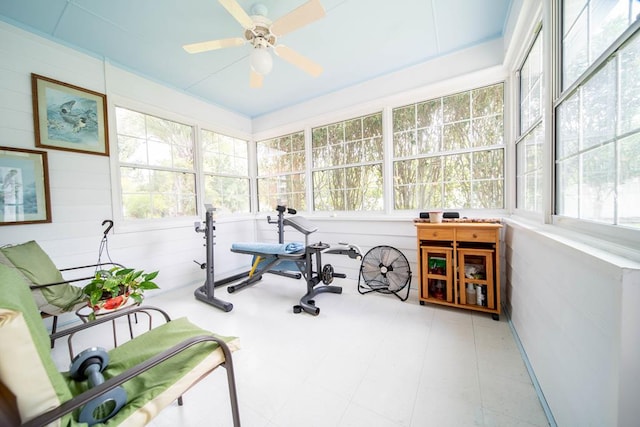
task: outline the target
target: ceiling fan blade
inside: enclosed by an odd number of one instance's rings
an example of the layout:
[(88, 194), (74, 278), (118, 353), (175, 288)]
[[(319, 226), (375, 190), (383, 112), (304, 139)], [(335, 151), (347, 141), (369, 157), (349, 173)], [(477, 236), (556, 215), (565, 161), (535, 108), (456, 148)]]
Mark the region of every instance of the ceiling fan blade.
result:
[(246, 39), (239, 37), (235, 38), (231, 38), (215, 40), (184, 45), (183, 49), (189, 53), (197, 53), (229, 47), (240, 46), (246, 43)]
[(325, 11), (319, 0), (310, 0), (287, 14), (276, 20), (271, 27), (271, 32), (277, 36), (281, 36), (304, 26), (325, 16)]
[(283, 45), (278, 45), (274, 47), (274, 51), (277, 55), (285, 60), (290, 63), (298, 67), (304, 71), (308, 73), (314, 77), (318, 77), (322, 73), (323, 69), (320, 65), (303, 56), (295, 51)]
[(253, 21), (251, 18), (237, 2), (236, 0), (219, 0), (219, 2), (245, 29), (253, 29), (255, 26)]
[(263, 75), (260, 74), (252, 70), (251, 69), (250, 76), (250, 87), (253, 88), (258, 88), (262, 87), (263, 81)]

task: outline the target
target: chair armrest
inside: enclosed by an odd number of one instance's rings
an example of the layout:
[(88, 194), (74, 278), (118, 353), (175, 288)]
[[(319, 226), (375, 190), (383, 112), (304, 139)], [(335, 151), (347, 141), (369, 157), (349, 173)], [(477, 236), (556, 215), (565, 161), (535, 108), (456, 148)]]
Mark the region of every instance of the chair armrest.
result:
[(87, 323), (83, 323), (57, 332), (51, 335), (51, 339), (57, 339), (68, 335), (72, 335), (78, 332), (127, 315), (133, 314), (137, 312), (153, 311), (160, 312), (167, 322), (171, 321), (170, 315), (158, 307), (150, 306), (131, 306), (117, 311), (110, 314), (101, 316)]
[(210, 335), (203, 335), (186, 340), (155, 356), (139, 364), (117, 376), (105, 381), (105, 382), (78, 395), (58, 407), (43, 414), (23, 424), (24, 427), (36, 427), (47, 425), (63, 416), (84, 405), (93, 399), (137, 376), (190, 347), (196, 344), (204, 342), (211, 341), (218, 343), (224, 354), (225, 360), (224, 365), (228, 366), (227, 370), (228, 374), (233, 374), (233, 366), (231, 351), (226, 343), (220, 338)]
[(103, 315), (86, 323), (82, 323), (51, 334), (49, 338), (53, 341), (63, 337), (68, 336), (67, 344), (69, 349), (69, 354), (73, 356), (72, 341), (73, 335), (77, 333), (116, 319), (125, 316), (141, 312), (145, 312), (145, 314), (149, 315), (148, 311), (157, 312), (163, 316), (166, 322), (172, 321), (169, 314), (160, 308), (152, 306), (141, 306), (135, 305), (122, 309), (120, 309), (110, 314)]

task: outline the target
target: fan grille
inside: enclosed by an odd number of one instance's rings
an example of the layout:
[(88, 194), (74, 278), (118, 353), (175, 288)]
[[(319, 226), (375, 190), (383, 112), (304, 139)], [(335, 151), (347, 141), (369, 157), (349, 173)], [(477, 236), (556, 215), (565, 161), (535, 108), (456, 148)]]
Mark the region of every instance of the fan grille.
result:
[(376, 246), (367, 252), (363, 258), (360, 271), (360, 279), (365, 282), (362, 285), (359, 279), (358, 286), (361, 293), (373, 292), (392, 293), (396, 294), (403, 289), (409, 284), (411, 277), (411, 272), (409, 263), (404, 255), (396, 248), (389, 246)]

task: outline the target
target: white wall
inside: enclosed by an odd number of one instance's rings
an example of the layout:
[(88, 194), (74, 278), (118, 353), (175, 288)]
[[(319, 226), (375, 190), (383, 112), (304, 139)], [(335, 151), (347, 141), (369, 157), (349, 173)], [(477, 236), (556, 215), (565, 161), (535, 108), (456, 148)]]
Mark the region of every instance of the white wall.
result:
[(509, 220), (505, 238), (506, 252), (506, 303), (514, 325), (555, 419), (560, 426), (580, 425), (625, 426), (637, 425), (640, 414), (637, 399), (640, 380), (640, 339), (639, 307), (640, 303), (640, 264), (558, 235), (552, 228)]
[[(118, 208), (113, 198), (112, 175), (115, 171), (108, 157), (68, 152), (50, 149), (37, 149), (48, 152), (48, 159), (52, 222), (47, 224), (0, 226), (0, 245), (36, 240), (59, 268), (96, 263), (103, 231), (102, 220), (115, 219), (115, 234), (109, 234), (109, 252), (113, 261), (149, 271), (160, 270), (157, 281), (163, 291), (186, 285), (196, 286), (204, 281), (204, 273), (192, 260), (205, 261), (204, 234), (194, 232), (193, 222), (202, 218), (188, 218), (172, 224), (171, 228), (136, 231), (136, 227), (124, 227), (118, 219)], [(30, 74), (35, 73), (105, 94), (109, 104), (111, 154), (116, 155), (117, 145), (114, 121), (114, 103), (131, 108), (143, 107), (178, 117), (188, 118), (192, 123), (222, 132), (249, 135), (252, 125), (248, 118), (224, 110), (117, 68), (104, 61), (70, 49), (0, 21), (0, 141), (0, 145), (35, 150)], [(227, 249), (235, 239), (254, 239), (253, 217), (218, 224), (216, 268), (220, 274), (244, 267), (244, 258), (229, 254)]]

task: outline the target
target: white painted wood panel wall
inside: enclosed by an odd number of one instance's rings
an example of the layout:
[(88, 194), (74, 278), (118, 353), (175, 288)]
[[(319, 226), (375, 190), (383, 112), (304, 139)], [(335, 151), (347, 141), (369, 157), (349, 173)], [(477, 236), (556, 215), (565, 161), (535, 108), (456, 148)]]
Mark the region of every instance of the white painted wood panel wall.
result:
[[(106, 94), (109, 104), (111, 154), (116, 155), (116, 138), (114, 122), (114, 101), (144, 105), (192, 120), (211, 129), (228, 131), (232, 129), (237, 134), (250, 135), (251, 123), (249, 119), (219, 108), (114, 67), (108, 61), (88, 56), (4, 23), (0, 22), (0, 134), (0, 145), (48, 152), (48, 158), (52, 224), (0, 226), (0, 245), (20, 243), (35, 239), (50, 256), (59, 268), (96, 263), (103, 231), (102, 220), (114, 218), (114, 210), (111, 166), (109, 157), (36, 148), (34, 132), (30, 75), (34, 73)], [(190, 285), (195, 288), (204, 281), (204, 273), (192, 260), (205, 261), (204, 234), (194, 232), (193, 222), (202, 218), (185, 218), (170, 228), (124, 232), (116, 220), (115, 234), (109, 234), (109, 252), (113, 261), (149, 271), (160, 270), (158, 281), (162, 291)], [(218, 236), (219, 248), (228, 247), (235, 239), (254, 239), (253, 218), (249, 217), (239, 221), (232, 220), (225, 224), (225, 231)], [(237, 256), (228, 256), (228, 251), (219, 250), (215, 266), (222, 272), (242, 267), (243, 260)]]
[(640, 264), (548, 233), (548, 228), (527, 226), (510, 220), (505, 233), (507, 304), (515, 328), (526, 352), (545, 396), (559, 426), (585, 425), (602, 426), (635, 426), (640, 416), (637, 400), (640, 386)]

